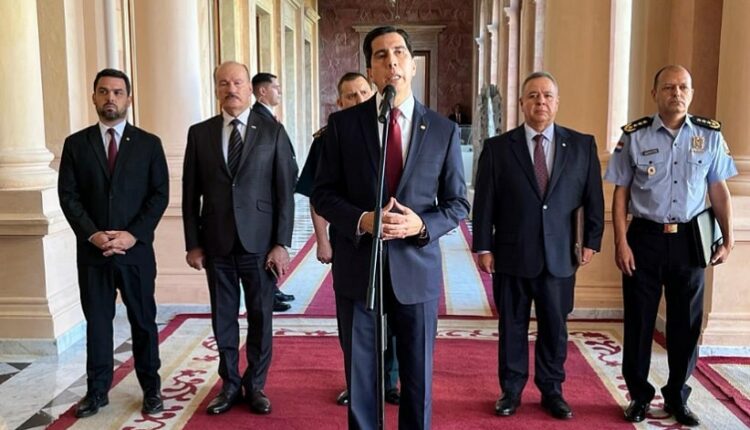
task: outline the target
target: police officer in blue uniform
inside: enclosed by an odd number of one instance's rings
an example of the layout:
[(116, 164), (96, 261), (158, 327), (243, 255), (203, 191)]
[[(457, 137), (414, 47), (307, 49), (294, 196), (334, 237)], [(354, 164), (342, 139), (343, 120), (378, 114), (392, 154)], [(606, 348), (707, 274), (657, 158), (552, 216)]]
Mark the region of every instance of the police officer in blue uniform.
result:
[[(612, 212), (615, 232), (616, 264), (623, 273), (624, 326), (623, 374), (632, 400), (625, 412), (625, 418), (632, 422), (641, 422), (645, 418), (656, 390), (648, 381), (653, 331), (663, 286), (667, 306), (666, 337), (669, 372), (667, 384), (661, 388), (666, 412), (672, 414), (679, 423), (689, 426), (699, 426), (699, 419), (686, 405), (691, 389), (686, 383), (695, 366), (703, 312), (704, 270), (698, 260), (697, 246), (690, 223), (694, 217), (705, 209), (706, 192), (723, 235), (723, 243), (712, 255), (710, 263), (715, 265), (726, 261), (734, 244), (730, 194), (725, 180), (738, 173), (717, 121), (687, 114), (693, 94), (691, 76), (683, 66), (669, 65), (656, 72), (651, 93), (658, 108), (658, 114), (637, 120), (623, 127), (623, 135), (612, 154), (604, 179), (615, 184)], [(626, 216), (629, 210), (633, 218), (628, 228)]]

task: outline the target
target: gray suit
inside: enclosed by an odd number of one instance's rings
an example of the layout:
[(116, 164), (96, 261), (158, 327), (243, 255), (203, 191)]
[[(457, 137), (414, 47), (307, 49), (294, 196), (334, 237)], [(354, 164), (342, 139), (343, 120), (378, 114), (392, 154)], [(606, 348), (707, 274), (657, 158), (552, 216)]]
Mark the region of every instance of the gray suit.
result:
[(282, 125), (251, 112), (248, 118), (245, 137), (238, 169), (234, 178), (229, 171), (222, 150), (222, 135), (223, 119), (221, 115), (192, 126), (189, 131), (183, 171), (183, 220), (187, 252), (198, 247), (204, 248), (212, 312), (212, 323), (220, 355), (219, 373), (224, 381), (224, 391), (233, 396), (239, 388), (238, 355), (239, 331), (237, 320), (240, 296), (240, 280), (245, 293), (248, 323), (247, 353), (248, 367), (241, 382), (249, 393), (263, 388), (271, 357), (272, 313), (274, 279), (264, 267), (266, 254), (276, 245), (290, 246), (294, 219), (293, 192), (298, 171), (288, 137)]

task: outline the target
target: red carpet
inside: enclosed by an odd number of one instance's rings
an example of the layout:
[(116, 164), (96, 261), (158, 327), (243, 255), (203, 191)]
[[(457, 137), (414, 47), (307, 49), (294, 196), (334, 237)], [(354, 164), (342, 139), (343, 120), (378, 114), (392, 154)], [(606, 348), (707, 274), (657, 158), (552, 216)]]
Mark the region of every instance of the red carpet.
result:
[[(478, 429), (505, 426), (512, 428), (557, 429), (574, 428), (633, 428), (621, 420), (622, 411), (573, 343), (569, 343), (569, 357), (566, 365), (569, 383), (565, 384), (565, 393), (576, 415), (574, 420), (562, 422), (549, 417), (539, 405), (540, 396), (535, 387), (529, 386), (524, 394), (522, 406), (516, 415), (507, 419), (494, 416), (494, 402), (498, 393), (496, 372), (497, 366), (497, 342), (487, 341), (456, 340), (439, 339), (437, 343), (435, 361), (433, 404), (433, 429)], [(223, 428), (295, 429), (346, 429), (346, 408), (336, 405), (334, 399), (343, 387), (342, 361), (336, 338), (328, 337), (319, 338), (275, 338), (274, 359), (266, 391), (273, 404), (273, 413), (267, 416), (258, 416), (250, 413), (243, 404), (220, 416), (209, 416), (203, 410), (219, 389), (220, 383), (213, 389), (186, 425), (186, 429)], [(387, 405), (387, 428), (397, 428), (397, 407)]]

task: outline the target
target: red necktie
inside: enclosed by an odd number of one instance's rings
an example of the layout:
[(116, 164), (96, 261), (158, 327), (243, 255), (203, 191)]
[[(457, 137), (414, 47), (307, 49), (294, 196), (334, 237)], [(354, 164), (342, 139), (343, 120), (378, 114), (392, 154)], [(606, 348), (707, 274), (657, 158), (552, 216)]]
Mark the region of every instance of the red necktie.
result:
[(398, 120), (400, 114), (400, 110), (394, 107), (390, 112), (389, 121), (389, 126), (387, 138), (386, 159), (385, 171), (388, 190), (390, 196), (395, 196), (396, 191), (401, 177), (403, 167), (402, 146), (401, 129)]
[(113, 173), (117, 156), (117, 151), (118, 153), (117, 146), (115, 136), (115, 131), (113, 128), (109, 128), (107, 131), (109, 138), (107, 154), (107, 162), (110, 173)]
[(543, 134), (538, 134), (532, 139), (535, 141), (534, 156), (534, 169), (541, 195), (544, 196), (545, 194), (548, 182), (548, 172), (546, 163), (546, 159), (542, 143), (544, 138)]

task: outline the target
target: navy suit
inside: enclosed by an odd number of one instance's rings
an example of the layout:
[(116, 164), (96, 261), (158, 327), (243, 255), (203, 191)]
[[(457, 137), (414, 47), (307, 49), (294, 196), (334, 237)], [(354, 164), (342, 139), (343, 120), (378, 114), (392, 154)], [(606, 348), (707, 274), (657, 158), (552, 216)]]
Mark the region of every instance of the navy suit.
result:
[[(396, 338), (402, 392), (399, 428), (417, 429), (430, 427), (432, 356), (437, 323), (437, 302), (441, 292), (442, 279), (441, 256), (438, 239), (451, 230), (467, 215), (468, 209), (457, 125), (415, 101), (410, 142), (402, 176), (395, 195), (397, 200), (417, 213), (425, 224), (428, 238), (420, 241), (416, 237), (386, 241), (384, 245), (384, 305), (394, 323), (392, 328)], [(363, 212), (372, 211), (377, 185), (377, 166), (380, 148), (375, 97), (368, 101), (330, 116), (320, 163), (324, 168), (318, 170), (312, 197), (312, 206), (336, 228), (333, 274), (338, 316), (342, 332), (347, 381), (350, 392), (349, 428), (374, 428), (376, 412), (375, 385), (375, 315), (364, 310), (367, 288), (372, 235), (357, 236), (358, 223)]]
[(538, 185), (523, 126), (486, 141), (479, 160), (473, 214), (473, 250), (478, 251), (492, 251), (494, 258), (493, 292), (500, 317), (499, 377), (503, 392), (513, 396), (520, 395), (528, 377), (528, 358), (527, 335), (531, 302), (535, 301), (539, 335), (536, 348), (535, 381), (544, 396), (561, 395), (567, 339), (566, 317), (573, 309), (573, 289), (577, 267), (573, 251), (573, 212), (581, 205), (584, 209), (584, 247), (599, 251), (603, 230), (603, 199), (600, 166), (594, 137), (554, 124), (555, 153), (552, 170), (546, 193), (542, 195)]
[[(156, 265), (153, 247), (154, 231), (168, 205), (169, 179), (165, 156), (159, 137), (126, 123), (121, 140), (114, 170), (110, 175), (99, 125), (91, 126), (70, 136), (65, 140), (59, 169), (58, 190), (61, 207), (76, 236), (78, 277), (82, 307), (87, 323), (87, 384), (89, 393), (105, 394), (109, 390), (113, 375), (113, 321), (118, 288), (126, 307), (132, 333), (135, 368), (140, 385), (147, 396), (158, 394), (160, 389), (158, 339), (154, 293)], [(88, 240), (95, 232), (108, 230), (126, 230), (136, 238), (136, 243), (122, 255), (103, 256), (103, 251)]]

